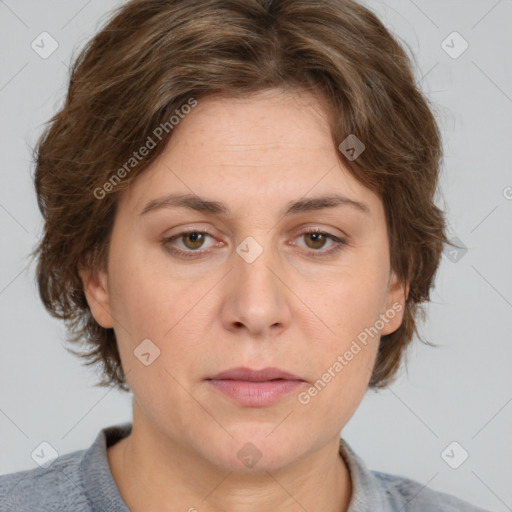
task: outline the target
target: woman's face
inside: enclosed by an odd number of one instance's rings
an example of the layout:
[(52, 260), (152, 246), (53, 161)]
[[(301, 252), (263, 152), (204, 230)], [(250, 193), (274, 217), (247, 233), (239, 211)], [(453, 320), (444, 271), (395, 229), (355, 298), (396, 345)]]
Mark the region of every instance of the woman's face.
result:
[[(372, 372), (381, 335), (395, 331), (401, 323), (404, 300), (402, 288), (391, 273), (385, 215), (381, 199), (354, 179), (338, 160), (323, 108), (316, 96), (272, 90), (244, 99), (204, 98), (181, 120), (164, 152), (121, 196), (112, 234), (107, 271), (84, 278), (92, 312), (100, 325), (114, 328), (127, 381), (134, 395), (134, 417), (139, 429), (228, 471), (242, 471), (252, 467), (264, 470), (280, 468), (319, 449), (337, 437), (363, 398)], [(257, 371), (273, 367), (277, 373), (244, 373), (218, 374), (237, 368)], [(169, 196), (183, 196), (180, 205), (162, 201)], [(322, 203), (318, 198), (345, 198)]]

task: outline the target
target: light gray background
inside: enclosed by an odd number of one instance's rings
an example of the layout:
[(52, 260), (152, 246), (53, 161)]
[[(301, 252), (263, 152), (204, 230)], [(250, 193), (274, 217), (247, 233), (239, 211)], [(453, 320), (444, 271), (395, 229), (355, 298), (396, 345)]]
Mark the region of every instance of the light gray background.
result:
[[(493, 511), (512, 510), (512, 371), (512, 314), (511, 227), (512, 199), (511, 145), (512, 137), (512, 74), (509, 55), (512, 48), (512, 0), (373, 0), (368, 2), (390, 29), (411, 47), (417, 64), (416, 75), (424, 91), (434, 103), (444, 137), (446, 154), (439, 202), (447, 211), (451, 236), (457, 236), (468, 249), (467, 253), (444, 255), (423, 333), (441, 348), (430, 348), (418, 342), (410, 353), (408, 368), (389, 390), (368, 394), (342, 434), (372, 469), (404, 475)], [(69, 60), (98, 29), (101, 17), (120, 2), (114, 0), (22, 1), (0, 1), (1, 48), (0, 53), (1, 154), (0, 223), (1, 230), (0, 277), (1, 352), (0, 361), (0, 474), (35, 467), (30, 455), (43, 439), (51, 443), (61, 454), (88, 447), (101, 427), (131, 420), (130, 395), (93, 387), (96, 375), (63, 349), (64, 325), (50, 317), (40, 304), (27, 256), (38, 239), (42, 226), (31, 179), (31, 147), (65, 96)], [(43, 60), (30, 46), (42, 31), (48, 31), (60, 46), (51, 56)], [(469, 458), (457, 469), (450, 468), (440, 454), (454, 440), (469, 453)], [(457, 60), (448, 55), (440, 44), (455, 30), (469, 43), (469, 47)], [(452, 53), (461, 48), (461, 40), (448, 38)]]

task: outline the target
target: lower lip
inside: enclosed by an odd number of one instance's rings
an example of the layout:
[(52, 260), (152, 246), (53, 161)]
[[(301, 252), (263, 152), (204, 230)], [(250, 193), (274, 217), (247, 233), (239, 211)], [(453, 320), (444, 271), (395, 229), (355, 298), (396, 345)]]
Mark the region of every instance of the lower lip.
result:
[(239, 403), (246, 406), (257, 407), (268, 406), (276, 402), (286, 395), (297, 389), (304, 382), (299, 380), (278, 380), (258, 382), (229, 380), (209, 380), (208, 382), (216, 389), (220, 391)]

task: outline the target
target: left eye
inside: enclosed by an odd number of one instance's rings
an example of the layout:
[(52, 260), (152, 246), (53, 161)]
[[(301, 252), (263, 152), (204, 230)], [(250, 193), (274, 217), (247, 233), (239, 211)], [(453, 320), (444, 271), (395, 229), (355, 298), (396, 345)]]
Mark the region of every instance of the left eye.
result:
[(305, 241), (307, 248), (312, 249), (322, 249), (327, 241), (329, 240), (333, 241), (335, 238), (331, 234), (315, 231), (311, 231), (309, 232), (305, 232), (298, 236), (298, 238), (305, 237)]

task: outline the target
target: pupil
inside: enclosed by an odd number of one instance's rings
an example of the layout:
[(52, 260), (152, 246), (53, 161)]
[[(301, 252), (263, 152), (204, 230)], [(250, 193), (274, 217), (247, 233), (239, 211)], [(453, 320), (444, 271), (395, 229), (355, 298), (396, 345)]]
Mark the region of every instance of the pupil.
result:
[(197, 248), (201, 246), (203, 241), (203, 235), (199, 232), (191, 232), (187, 234), (185, 239), (185, 243), (189, 248), (193, 249)]
[(314, 233), (309, 233), (311, 244), (314, 248), (318, 248), (322, 246), (323, 246), (324, 239), (323, 241), (323, 235), (320, 233), (316, 233), (312, 232)]

